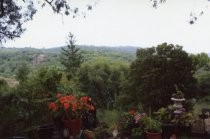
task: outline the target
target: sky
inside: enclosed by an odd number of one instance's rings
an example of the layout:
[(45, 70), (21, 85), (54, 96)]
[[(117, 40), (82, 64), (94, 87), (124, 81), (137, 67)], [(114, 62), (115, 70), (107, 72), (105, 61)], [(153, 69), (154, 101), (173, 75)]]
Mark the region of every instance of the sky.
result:
[[(167, 2), (161, 5), (159, 5), (157, 9), (153, 8), (150, 0), (98, 0), (96, 4), (93, 0), (72, 0), (74, 6), (79, 6), (80, 10), (85, 12), (86, 16), (85, 18), (81, 15), (75, 18), (63, 16), (56, 14), (48, 7), (39, 10), (32, 21), (26, 23), (26, 31), (21, 37), (11, 41), (8, 41), (3, 45), (7, 47), (23, 47), (46, 48), (57, 47), (66, 45), (68, 32), (74, 33), (78, 45), (112, 46), (136, 46), (145, 48), (159, 45), (160, 44), (166, 42), (170, 44), (179, 45), (183, 46), (183, 49), (190, 53), (210, 52), (210, 2), (207, 0), (167, 0)], [(192, 25), (189, 24), (190, 17), (190, 13), (195, 14), (199, 19)], [(93, 9), (90, 11), (85, 11), (86, 4), (93, 4)], [(202, 16), (199, 15), (201, 11), (205, 11)]]

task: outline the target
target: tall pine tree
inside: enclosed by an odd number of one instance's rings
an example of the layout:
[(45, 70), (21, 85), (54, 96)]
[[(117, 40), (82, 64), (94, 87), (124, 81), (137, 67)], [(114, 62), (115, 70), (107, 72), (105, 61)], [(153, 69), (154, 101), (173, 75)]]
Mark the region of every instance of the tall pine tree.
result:
[(75, 45), (76, 41), (74, 35), (70, 33), (69, 32), (67, 45), (66, 47), (62, 47), (60, 59), (62, 65), (64, 66), (67, 78), (69, 80), (75, 75), (78, 69), (83, 61), (83, 58), (82, 53), (79, 48)]

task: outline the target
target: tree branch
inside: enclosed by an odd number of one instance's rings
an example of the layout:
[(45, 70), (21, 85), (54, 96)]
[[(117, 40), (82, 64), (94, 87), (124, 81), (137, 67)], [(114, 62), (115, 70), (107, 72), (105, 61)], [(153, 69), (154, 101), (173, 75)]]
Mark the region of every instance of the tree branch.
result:
[(50, 5), (54, 11), (58, 11), (56, 9), (52, 4), (52, 3), (54, 0), (49, 1), (47, 0), (43, 0)]
[(0, 34), (1, 34), (12, 37), (19, 37), (21, 36), (13, 34), (2, 32), (0, 30)]
[(4, 15), (4, 5), (3, 7), (4, 0), (1, 0), (0, 3), (0, 8), (1, 14), (0, 12), (0, 17), (1, 19)]

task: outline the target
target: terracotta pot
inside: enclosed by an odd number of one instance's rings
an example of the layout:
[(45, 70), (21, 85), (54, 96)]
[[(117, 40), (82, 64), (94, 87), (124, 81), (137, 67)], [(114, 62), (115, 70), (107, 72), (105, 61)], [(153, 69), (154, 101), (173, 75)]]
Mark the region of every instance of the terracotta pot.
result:
[(85, 139), (94, 139), (94, 132), (92, 131), (86, 130), (85, 132), (84, 130), (84, 135)]
[(79, 134), (80, 134), (81, 126), (81, 120), (79, 119), (74, 119), (72, 120), (63, 120), (64, 127), (68, 129), (70, 135), (75, 136)]
[(162, 133), (153, 133), (146, 131), (146, 133), (147, 139), (162, 139), (161, 134)]

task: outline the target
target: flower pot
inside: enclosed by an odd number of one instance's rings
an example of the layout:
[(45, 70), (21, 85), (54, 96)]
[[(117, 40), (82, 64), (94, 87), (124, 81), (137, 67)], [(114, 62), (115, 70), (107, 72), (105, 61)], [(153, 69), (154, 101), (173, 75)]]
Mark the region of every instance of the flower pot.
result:
[(161, 134), (162, 133), (153, 133), (146, 131), (146, 135), (147, 139), (162, 139)]
[(81, 120), (79, 119), (74, 119), (72, 120), (63, 120), (64, 127), (68, 129), (70, 135), (75, 136), (79, 134), (80, 134), (81, 126)]
[(89, 130), (85, 130), (84, 133), (84, 135), (85, 139), (94, 139), (94, 132)]

